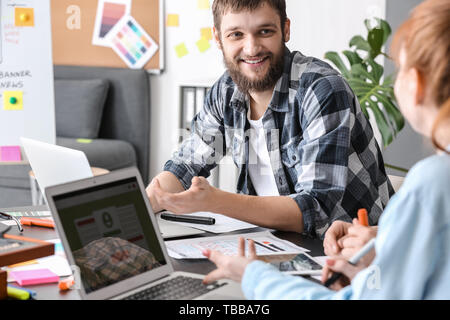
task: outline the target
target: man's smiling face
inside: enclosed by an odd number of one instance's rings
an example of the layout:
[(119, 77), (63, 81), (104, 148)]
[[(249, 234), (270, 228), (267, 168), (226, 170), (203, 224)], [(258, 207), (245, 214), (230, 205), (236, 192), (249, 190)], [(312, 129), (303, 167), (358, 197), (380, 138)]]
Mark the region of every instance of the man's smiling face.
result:
[(260, 92), (273, 89), (276, 83), (281, 76), (283, 71), (284, 57), (284, 43), (289, 40), (289, 29), (290, 23), (288, 19), (285, 26), (281, 28), (280, 17), (276, 10), (264, 3), (260, 7), (252, 11), (243, 11), (236, 13), (229, 11), (224, 14), (222, 18), (220, 30), (215, 30), (216, 40), (223, 53), (225, 64), (233, 80), (242, 92), (246, 93), (250, 91)]

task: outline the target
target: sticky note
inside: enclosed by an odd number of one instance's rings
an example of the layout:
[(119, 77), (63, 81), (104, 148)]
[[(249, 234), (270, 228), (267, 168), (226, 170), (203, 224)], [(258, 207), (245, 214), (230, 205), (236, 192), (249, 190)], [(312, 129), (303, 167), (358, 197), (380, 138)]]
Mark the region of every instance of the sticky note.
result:
[(185, 44), (183, 43), (180, 44), (175, 47), (175, 50), (178, 58), (181, 58), (185, 56), (189, 53)]
[(200, 52), (203, 53), (208, 50), (211, 46), (208, 40), (202, 39), (200, 39), (200, 40), (196, 42), (196, 44)]
[(3, 109), (8, 111), (15, 110), (23, 110), (23, 92), (21, 91), (4, 91), (3, 94)]
[(34, 10), (35, 9), (31, 8), (15, 7), (15, 26), (18, 27), (33, 27), (34, 25)]
[(88, 144), (92, 143), (92, 139), (77, 139), (76, 141), (79, 143)]
[(37, 264), (38, 264), (38, 261), (36, 260), (31, 260), (24, 262), (15, 264), (8, 266), (8, 268), (12, 268), (26, 266)]
[(212, 29), (210, 28), (202, 28), (201, 31), (201, 38), (209, 41), (213, 39), (212, 33)]
[(59, 277), (49, 269), (31, 269), (33, 270), (17, 271), (11, 271), (10, 274), (13, 279), (17, 281), (19, 285), (23, 286), (24, 285), (30, 285), (46, 283), (53, 283), (59, 281)]
[(179, 25), (179, 15), (177, 14), (168, 14), (167, 17), (167, 21), (166, 23), (168, 27), (178, 27)]
[(207, 10), (211, 7), (210, 6), (209, 0), (198, 0), (198, 9), (203, 10)]
[(0, 146), (0, 162), (18, 162), (22, 160), (21, 157), (21, 150), (20, 146)]

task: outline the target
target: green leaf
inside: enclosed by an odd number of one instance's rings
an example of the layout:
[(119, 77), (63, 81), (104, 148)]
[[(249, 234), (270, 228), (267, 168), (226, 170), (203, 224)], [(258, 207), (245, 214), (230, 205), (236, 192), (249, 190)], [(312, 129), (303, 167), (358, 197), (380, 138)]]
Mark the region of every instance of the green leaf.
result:
[(362, 78), (370, 80), (373, 84), (377, 84), (378, 82), (374, 76), (365, 69), (363, 68), (362, 64), (356, 64), (351, 67), (351, 75), (355, 77)]
[(345, 78), (348, 78), (350, 74), (349, 71), (337, 52), (328, 52), (325, 54), (325, 58), (331, 61), (339, 70)]
[(387, 21), (384, 20), (379, 18), (374, 18), (376, 22), (376, 24), (374, 28), (372, 25), (373, 22), (369, 19), (365, 19), (364, 23), (365, 23), (367, 30), (369, 31), (376, 28), (377, 29), (381, 29), (383, 33), (382, 41), (382, 45), (384, 45), (387, 41), (392, 32), (391, 28)]
[(370, 58), (367, 62), (371, 67), (370, 73), (373, 77), (375, 81), (373, 82), (378, 83), (380, 83), (381, 77), (382, 77), (384, 72), (384, 68), (379, 64), (375, 61), (371, 59)]
[(377, 98), (382, 104), (386, 112), (389, 116), (390, 123), (394, 130), (395, 134), (401, 131), (403, 128), (405, 124), (404, 117), (395, 105), (393, 101), (386, 97), (382, 94), (377, 94)]
[(383, 30), (375, 28), (375, 29), (370, 30), (368, 36), (368, 42), (370, 46), (370, 56), (373, 60), (374, 59), (381, 53), (381, 49), (383, 45)]
[(377, 102), (370, 100), (372, 99), (367, 99), (366, 101), (370, 108), (373, 112), (379, 130), (382, 136), (383, 144), (384, 146), (388, 146), (393, 140), (393, 135), (391, 129), (388, 124), (386, 118), (383, 113), (379, 108)]
[(361, 36), (357, 35), (358, 36), (354, 36), (350, 41), (349, 46), (351, 47), (356, 46), (356, 50), (362, 50), (368, 52), (370, 52), (371, 48), (370, 44)]
[(347, 50), (344, 50), (343, 53), (347, 58), (350, 64), (350, 66), (360, 63), (360, 65), (363, 61), (363, 59), (355, 52)]

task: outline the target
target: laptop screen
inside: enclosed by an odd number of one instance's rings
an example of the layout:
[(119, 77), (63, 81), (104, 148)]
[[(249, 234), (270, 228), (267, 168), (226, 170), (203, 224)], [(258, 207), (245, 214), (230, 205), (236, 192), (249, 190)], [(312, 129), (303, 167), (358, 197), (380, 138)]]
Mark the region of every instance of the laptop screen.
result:
[(165, 259), (136, 178), (129, 178), (57, 196), (53, 198), (59, 217), (76, 264), (80, 269), (81, 277), (86, 293), (90, 293), (116, 283), (138, 275), (166, 264)]

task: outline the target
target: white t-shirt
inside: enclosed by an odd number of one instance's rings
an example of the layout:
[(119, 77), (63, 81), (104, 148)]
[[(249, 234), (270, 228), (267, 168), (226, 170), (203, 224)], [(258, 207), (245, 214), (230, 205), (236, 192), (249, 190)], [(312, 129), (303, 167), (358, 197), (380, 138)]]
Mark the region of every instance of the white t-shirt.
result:
[(248, 116), (251, 128), (250, 132), (249, 149), (249, 174), (254, 187), (258, 196), (279, 196), (279, 192), (276, 183), (272, 168), (266, 141), (262, 118), (258, 120), (250, 120), (250, 110)]

